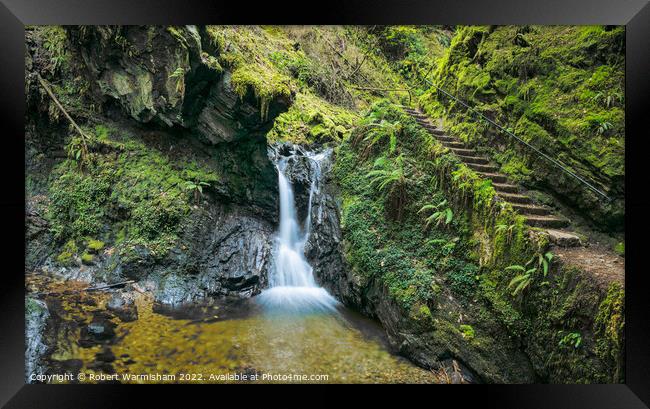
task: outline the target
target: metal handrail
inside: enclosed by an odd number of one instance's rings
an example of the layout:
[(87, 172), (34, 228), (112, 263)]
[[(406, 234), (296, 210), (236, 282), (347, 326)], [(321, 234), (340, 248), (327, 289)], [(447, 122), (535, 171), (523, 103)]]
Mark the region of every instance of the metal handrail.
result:
[(439, 91), (454, 99), (471, 111), (477, 114), (503, 132), (512, 137), (532, 150), (559, 168), (567, 174), (571, 176), (586, 186), (591, 190), (607, 200), (611, 202), (611, 198), (603, 192), (567, 168), (557, 160), (549, 156), (534, 146), (514, 134), (478, 111), (469, 106), (468, 104), (441, 88), (425, 78), (423, 79), (426, 83), (434, 87)]

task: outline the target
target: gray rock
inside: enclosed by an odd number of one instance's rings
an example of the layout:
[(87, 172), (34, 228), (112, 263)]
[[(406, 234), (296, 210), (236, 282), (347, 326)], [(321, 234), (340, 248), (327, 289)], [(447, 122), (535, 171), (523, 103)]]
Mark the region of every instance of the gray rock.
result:
[(41, 360), (48, 350), (48, 348), (44, 340), (44, 332), (47, 321), (50, 315), (47, 306), (43, 301), (33, 298), (26, 298), (25, 303), (25, 309), (26, 313), (25, 320), (25, 369), (26, 383), (31, 383), (30, 379), (30, 375), (35, 374), (44, 374), (47, 368)]
[(138, 320), (138, 314), (137, 307), (134, 300), (133, 294), (124, 292), (116, 292), (107, 303), (106, 308), (120, 318), (122, 321), (127, 322)]

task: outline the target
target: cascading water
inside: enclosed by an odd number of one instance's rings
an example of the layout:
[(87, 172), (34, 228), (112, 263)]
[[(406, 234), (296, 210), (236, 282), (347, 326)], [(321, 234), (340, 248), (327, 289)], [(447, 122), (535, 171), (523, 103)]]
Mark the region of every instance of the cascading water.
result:
[(278, 181), (280, 200), (280, 222), (274, 255), (274, 267), (269, 280), (270, 288), (262, 292), (259, 298), (260, 303), (269, 310), (289, 312), (319, 312), (335, 311), (338, 301), (334, 298), (323, 288), (318, 286), (313, 275), (313, 269), (306, 259), (304, 254), (305, 246), (309, 238), (312, 220), (312, 202), (318, 190), (321, 176), (321, 161), (327, 157), (326, 153), (314, 154), (310, 152), (304, 153), (310, 164), (311, 182), (306, 219), (304, 225), (304, 231), (301, 231), (296, 212), (293, 187), (286, 174), (289, 161), (296, 154), (295, 150), (290, 156), (283, 156), (277, 155), (276, 167), (278, 171)]

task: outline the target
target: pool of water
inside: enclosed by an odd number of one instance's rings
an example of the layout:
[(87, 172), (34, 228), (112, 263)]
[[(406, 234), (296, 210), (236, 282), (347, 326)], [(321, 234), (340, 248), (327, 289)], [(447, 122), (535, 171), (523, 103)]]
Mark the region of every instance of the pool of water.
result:
[[(104, 310), (111, 293), (76, 291), (87, 286), (82, 283), (46, 280), (42, 277), (32, 277), (27, 279), (30, 290), (49, 294), (40, 296), (47, 302), (51, 317), (45, 332), (49, 351), (45, 359), (50, 373), (85, 373), (85, 382), (110, 381), (146, 383), (151, 382), (324, 382), (377, 383), (392, 382), (427, 383), (436, 381), (433, 374), (392, 353), (389, 349), (382, 328), (373, 321), (344, 308), (339, 308), (336, 313), (268, 313), (253, 300), (234, 301), (208, 306), (195, 305), (172, 309), (156, 305), (149, 294), (135, 293), (139, 319), (131, 322), (124, 322)], [(103, 326), (104, 336), (87, 341), (90, 325)]]

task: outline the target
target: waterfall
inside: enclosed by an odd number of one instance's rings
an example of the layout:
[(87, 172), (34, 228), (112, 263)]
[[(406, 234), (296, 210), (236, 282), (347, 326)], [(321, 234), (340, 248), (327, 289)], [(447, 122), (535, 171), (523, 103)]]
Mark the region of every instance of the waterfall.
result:
[(311, 177), (307, 214), (302, 232), (297, 215), (293, 187), (286, 173), (291, 159), (298, 155), (294, 149), (289, 156), (282, 156), (276, 152), (276, 166), (278, 173), (278, 181), (280, 205), (280, 218), (274, 253), (274, 265), (269, 278), (270, 287), (258, 297), (261, 304), (269, 310), (300, 312), (336, 311), (337, 301), (323, 288), (318, 286), (313, 275), (313, 269), (305, 257), (305, 246), (308, 240), (312, 223), (312, 203), (319, 190), (319, 185), (321, 177), (321, 162), (327, 157), (326, 153), (315, 154), (311, 152), (307, 152), (303, 155), (308, 159)]

